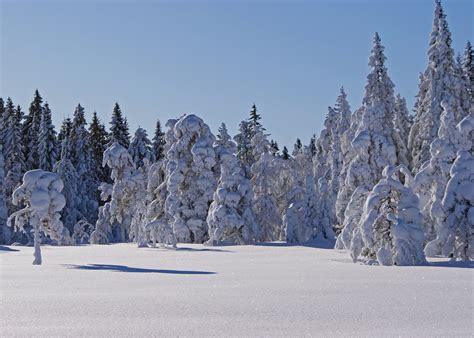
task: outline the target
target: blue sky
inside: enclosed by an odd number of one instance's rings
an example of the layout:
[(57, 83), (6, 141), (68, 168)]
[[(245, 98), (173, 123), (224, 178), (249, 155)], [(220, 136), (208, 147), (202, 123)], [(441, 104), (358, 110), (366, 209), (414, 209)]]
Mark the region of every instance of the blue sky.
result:
[[(10, 96), (26, 110), (37, 87), (50, 104), (57, 128), (65, 116), (71, 116), (78, 101), (85, 107), (89, 118), (95, 109), (103, 121), (108, 124), (115, 100), (119, 102), (133, 129), (140, 125), (152, 133), (156, 119), (165, 120), (190, 112), (199, 114), (215, 131), (222, 120), (234, 134), (240, 120), (247, 118), (251, 105), (255, 102), (263, 117), (263, 124), (280, 145), (292, 146), (297, 136), (307, 143), (312, 133), (319, 133), (329, 105), (333, 105), (341, 85), (345, 86), (352, 109), (359, 107), (363, 96), (373, 32), (378, 31), (386, 48), (389, 73), (399, 93), (406, 97), (411, 109), (417, 90), (418, 75), (426, 66), (426, 52), (431, 29), (434, 1), (429, 0), (243, 1), (123, 1), (102, 0), (88, 1), (48, 1), (0, 0), (1, 24), (0, 97)], [(466, 40), (474, 38), (473, 0), (445, 0), (443, 4), (453, 36), (453, 48), (462, 53)]]

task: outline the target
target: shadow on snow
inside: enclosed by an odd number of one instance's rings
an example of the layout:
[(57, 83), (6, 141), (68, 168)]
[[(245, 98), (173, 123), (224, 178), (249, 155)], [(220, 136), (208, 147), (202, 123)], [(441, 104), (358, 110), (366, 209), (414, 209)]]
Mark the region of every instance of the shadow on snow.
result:
[(0, 251), (10, 252), (14, 252), (19, 251), (18, 249), (14, 249), (7, 246), (0, 245)]
[(206, 271), (180, 270), (156, 269), (138, 268), (121, 265), (101, 264), (90, 264), (86, 265), (64, 265), (71, 269), (85, 270), (98, 271), (113, 271), (117, 272), (140, 273), (156, 273), (167, 274), (190, 275), (205, 275), (216, 274), (216, 272)]
[(327, 240), (314, 240), (302, 243), (298, 243), (276, 242), (269, 242), (257, 243), (254, 245), (258, 246), (279, 247), (295, 247), (299, 246), (306, 247), (322, 249), (334, 249), (335, 241)]
[(438, 267), (457, 268), (470, 268), (470, 269), (474, 268), (474, 262), (472, 261), (444, 261), (440, 262), (428, 262), (430, 263), (424, 266), (431, 267)]

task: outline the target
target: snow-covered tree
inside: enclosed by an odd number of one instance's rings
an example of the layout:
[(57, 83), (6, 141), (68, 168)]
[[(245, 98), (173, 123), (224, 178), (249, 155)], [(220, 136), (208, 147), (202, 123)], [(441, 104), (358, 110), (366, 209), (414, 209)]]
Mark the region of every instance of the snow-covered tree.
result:
[(72, 164), (76, 170), (79, 179), (77, 187), (78, 191), (82, 198), (78, 206), (79, 211), (86, 219), (89, 223), (95, 223), (98, 207), (97, 194), (98, 180), (95, 173), (92, 168), (92, 155), (90, 145), (90, 136), (86, 128), (85, 110), (79, 103), (73, 114), (72, 125), (68, 142), (68, 153)]
[(279, 173), (279, 168), (276, 163), (277, 159), (271, 154), (269, 141), (261, 128), (257, 128), (256, 132), (251, 141), (252, 142), (253, 156), (258, 160), (252, 165), (251, 170), (253, 194), (253, 202), (252, 206), (254, 211), (256, 221), (260, 230), (259, 238), (261, 242), (268, 241), (274, 241), (280, 239), (281, 225), (281, 219), (277, 204), (275, 187), (275, 183), (274, 179), (278, 177)]
[(14, 226), (23, 231), (27, 231), (27, 225), (32, 225), (34, 233), (34, 259), (33, 264), (38, 265), (42, 264), (42, 260), (40, 248), (42, 233), (60, 242), (63, 240), (63, 225), (60, 219), (60, 213), (65, 204), (65, 199), (61, 192), (63, 188), (63, 183), (58, 175), (38, 169), (26, 172), (23, 177), (23, 183), (13, 193), (12, 200), (15, 205), (24, 204), (24, 208), (10, 215), (8, 222), (14, 221)]
[(411, 151), (413, 173), (417, 173), (421, 167), (430, 157), (430, 147), (431, 143), (437, 136), (440, 125), (442, 111), (441, 102), (444, 102), (449, 105), (454, 114), (457, 123), (468, 113), (465, 109), (464, 103), (459, 101), (461, 96), (457, 87), (459, 80), (455, 75), (455, 67), (454, 52), (451, 46), (451, 36), (443, 9), (439, 0), (436, 0), (436, 4), (434, 16), (433, 27), (430, 38), (428, 53), (428, 65), (421, 79), (418, 97), (417, 95), (416, 113), (409, 137), (408, 147)]
[(59, 131), (57, 139), (59, 147), (60, 146), (62, 146), (63, 142), (63, 140), (67, 137), (69, 137), (72, 127), (72, 122), (70, 118), (68, 117), (62, 121), (61, 127)]
[(239, 125), (239, 132), (234, 138), (235, 143), (236, 141), (237, 147), (237, 156), (242, 166), (247, 177), (250, 177), (250, 169), (254, 161), (251, 142), (252, 136), (251, 128), (250, 123), (246, 121), (242, 121)]
[(260, 122), (261, 118), (261, 115), (257, 112), (257, 108), (255, 104), (256, 103), (254, 103), (250, 112), (250, 116), (248, 120), (249, 125), (251, 132), (251, 134), (252, 138), (255, 133), (256, 133), (257, 129), (261, 129), (265, 132), (265, 128), (263, 128)]
[(431, 158), (423, 165), (418, 173), (415, 177), (415, 190), (419, 197), (422, 212), (424, 217), (425, 231), (425, 236), (428, 241), (432, 240), (436, 237), (435, 224), (435, 218), (431, 211), (438, 209), (444, 194), (450, 175), (450, 169), (456, 157), (456, 153), (460, 148), (460, 137), (459, 133), (456, 129), (456, 122), (454, 113), (447, 102), (442, 102), (441, 104), (444, 110), (441, 116), (441, 122), (438, 133), (438, 137), (431, 143), (430, 150)]
[(32, 101), (29, 109), (29, 113), (26, 117), (23, 126), (23, 142), (25, 155), (26, 165), (26, 169), (30, 170), (38, 168), (39, 164), (39, 159), (40, 155), (38, 151), (40, 125), (42, 110), (43, 109), (42, 104), (43, 100), (37, 89), (35, 92), (33, 101)]
[(128, 148), (130, 143), (130, 139), (127, 122), (123, 115), (120, 106), (116, 102), (113, 111), (112, 118), (110, 124), (111, 125), (110, 130), (110, 144), (116, 142), (123, 146), (123, 147)]
[(216, 163), (213, 145), (215, 138), (208, 126), (196, 115), (190, 114), (182, 117), (177, 121), (173, 128), (175, 141), (167, 153), (169, 163), (167, 167), (167, 188), (169, 192), (165, 205), (172, 227), (179, 242), (186, 242), (203, 243), (208, 238), (208, 226), (206, 220), (209, 207), (217, 184), (215, 176)]
[(108, 182), (109, 177), (109, 173), (107, 169), (101, 166), (102, 162), (103, 154), (106, 148), (106, 145), (108, 141), (108, 135), (104, 125), (101, 122), (98, 117), (96, 112), (94, 111), (92, 119), (89, 128), (90, 141), (91, 157), (91, 171), (95, 172), (95, 177), (96, 175), (99, 182)]
[(165, 139), (165, 133), (162, 131), (161, 126), (160, 120), (157, 120), (154, 135), (152, 141), (153, 149), (153, 153), (155, 157), (156, 161), (162, 159), (165, 155), (164, 151)]
[(134, 164), (130, 155), (125, 148), (116, 142), (105, 150), (103, 160), (103, 166), (107, 165), (111, 170), (111, 177), (113, 181), (113, 185), (102, 183), (100, 189), (102, 192), (101, 196), (104, 201), (110, 197), (110, 200), (103, 206), (99, 208), (99, 216), (97, 221), (95, 230), (91, 233), (91, 243), (96, 244), (100, 244), (112, 242), (122, 242), (128, 240), (131, 229), (132, 218), (136, 210), (136, 204), (137, 192), (145, 190), (143, 175), (134, 169)]
[(402, 165), (397, 167), (393, 166), (388, 166), (384, 169), (382, 178), (371, 190), (364, 205), (359, 225), (354, 231), (350, 249), (352, 257), (355, 263), (361, 254), (368, 259), (376, 259), (380, 265), (420, 265), (426, 262), (423, 250), (423, 244), (424, 238), (421, 214), (418, 205), (418, 199), (410, 187), (411, 175), (407, 168)]
[(293, 148), (292, 155), (294, 157), (296, 156), (303, 151), (303, 146), (301, 141), (298, 137), (295, 143)]
[(450, 178), (447, 183), (441, 203), (434, 203), (431, 210), (432, 217), (435, 218), (436, 238), (427, 244), (425, 251), (428, 256), (440, 255), (449, 256), (455, 259), (459, 258), (463, 260), (474, 259), (474, 113), (460, 121), (457, 127), (460, 135), (460, 149), (450, 169)]
[(151, 163), (155, 162), (155, 158), (151, 141), (148, 138), (147, 133), (145, 129), (139, 127), (136, 131), (128, 149), (134, 163), (136, 164), (137, 168), (141, 168), (148, 167)]
[[(7, 99), (7, 104), (4, 115), (4, 128), (3, 132), (4, 142), (5, 166), (6, 177), (5, 180), (5, 196), (11, 196), (13, 192), (21, 182), (22, 177), (26, 167), (24, 157), (22, 132), (21, 128), (22, 112), (19, 105), (15, 111), (12, 101)], [(9, 214), (16, 210), (10, 198), (7, 198), (7, 205)]]
[(52, 171), (53, 167), (57, 160), (58, 155), (57, 152), (57, 145), (56, 132), (52, 123), (52, 118), (51, 111), (49, 107), (48, 103), (45, 103), (41, 113), (40, 126), (38, 141), (38, 151), (41, 155), (39, 159), (39, 168), (48, 171)]
[(383, 170), (386, 166), (398, 163), (394, 141), (392, 137), (392, 131), (395, 101), (393, 88), (394, 86), (387, 73), (385, 62), (386, 58), (383, 52), (384, 48), (381, 43), (379, 35), (375, 32), (373, 49), (369, 61), (371, 71), (368, 76), (360, 119), (357, 123), (357, 129), (356, 134), (351, 144), (356, 154), (352, 159), (348, 166), (346, 179), (342, 188), (341, 196), (351, 196), (345, 211), (342, 228), (341, 239), (336, 243), (339, 249), (343, 243), (346, 249), (355, 224), (359, 223), (358, 216), (361, 210), (347, 210), (351, 208), (358, 207), (368, 191), (381, 179)]
[(286, 146), (284, 146), (282, 152), (282, 156), (280, 157), (284, 160), (286, 160), (290, 159), (290, 157), (288, 149)]
[(214, 199), (209, 208), (207, 219), (209, 237), (208, 244), (213, 245), (217, 245), (221, 243), (246, 244), (253, 243), (258, 235), (258, 230), (252, 208), (252, 188), (249, 180), (245, 176), (236, 156), (237, 147), (228, 134), (225, 124), (221, 124), (215, 145), (215, 151), (218, 162), (220, 166), (220, 176), (217, 188), (214, 194)]
[(60, 159), (54, 166), (53, 170), (62, 180), (64, 186), (62, 192), (65, 198), (66, 202), (65, 206), (62, 212), (61, 220), (65, 228), (67, 228), (70, 234), (73, 234), (75, 225), (81, 220), (85, 220), (85, 216), (82, 214), (80, 206), (83, 197), (79, 192), (78, 186), (80, 182), (79, 176), (71, 161), (68, 144), (69, 139), (67, 136), (63, 141)]
[(403, 164), (408, 168), (411, 163), (411, 155), (408, 149), (408, 139), (412, 121), (408, 111), (405, 98), (398, 94), (395, 100), (395, 104), (393, 124), (393, 132), (392, 136), (395, 143), (397, 157), (399, 164)]
[(7, 222), (8, 212), (6, 203), (5, 186), (5, 180), (4, 159), (2, 150), (2, 146), (0, 143), (0, 244), (10, 244), (10, 239), (11, 235), (10, 230), (7, 226)]
[(464, 75), (467, 80), (468, 84), (468, 93), (470, 94), (471, 100), (471, 105), (473, 105), (474, 97), (474, 51), (470, 42), (471, 41), (467, 41), (464, 53), (463, 64), (463, 69)]

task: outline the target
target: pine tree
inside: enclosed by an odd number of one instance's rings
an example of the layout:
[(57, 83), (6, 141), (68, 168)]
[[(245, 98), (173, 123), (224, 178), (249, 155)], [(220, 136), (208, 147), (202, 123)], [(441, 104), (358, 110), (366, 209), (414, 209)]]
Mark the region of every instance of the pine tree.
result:
[(402, 164), (409, 168), (411, 161), (410, 154), (408, 148), (408, 138), (411, 127), (412, 122), (406, 104), (406, 100), (398, 94), (395, 100), (395, 105), (393, 127), (393, 132), (392, 136), (395, 143), (397, 158), (400, 162), (397, 164)]
[(284, 146), (282, 152), (282, 158), (283, 160), (287, 160), (290, 159), (289, 151), (288, 150), (286, 146)]
[(108, 135), (104, 125), (101, 122), (98, 117), (96, 112), (94, 112), (91, 123), (89, 127), (90, 142), (91, 154), (91, 166), (92, 170), (96, 172), (97, 177), (98, 181), (103, 182), (108, 182), (109, 178), (109, 171), (102, 166), (102, 162), (103, 154), (106, 148), (106, 145), (108, 141)]
[(228, 134), (226, 126), (222, 122), (215, 144), (215, 149), (217, 160), (220, 166), (220, 176), (217, 188), (207, 216), (208, 231), (210, 239), (207, 243), (211, 245), (217, 245), (221, 243), (246, 244), (253, 243), (258, 235), (258, 230), (252, 209), (252, 190), (250, 182), (244, 175), (236, 156), (236, 146)]
[(439, 0), (436, 0), (436, 4), (433, 25), (428, 52), (428, 65), (421, 79), (416, 107), (417, 110), (413, 125), (410, 131), (408, 146), (411, 150), (412, 168), (414, 173), (418, 172), (423, 163), (429, 160), (430, 154), (430, 144), (436, 138), (440, 124), (442, 109), (440, 105), (443, 101), (448, 103), (455, 116), (458, 123), (467, 113), (459, 99), (462, 95), (457, 92), (456, 84), (458, 81), (455, 75), (455, 67), (454, 52), (451, 46), (451, 36), (443, 9)]
[(312, 137), (311, 137), (309, 146), (310, 152), (313, 157), (315, 156), (317, 152), (316, 143), (316, 136), (314, 133)]
[(157, 120), (153, 140), (152, 138), (153, 144), (153, 148), (154, 156), (157, 161), (161, 159), (165, 156), (164, 149), (165, 141), (165, 137), (164, 139), (165, 134), (162, 130), (160, 120)]
[(471, 41), (467, 41), (464, 54), (463, 65), (463, 71), (469, 85), (468, 87), (468, 91), (471, 97), (471, 105), (473, 105), (474, 103), (474, 51), (470, 42)]
[(292, 152), (292, 156), (296, 156), (297, 155), (301, 152), (303, 151), (303, 147), (300, 139), (298, 137), (294, 145), (294, 147)]
[[(57, 139), (59, 147), (62, 147), (63, 143), (63, 140), (68, 137), (69, 137), (71, 129), (72, 129), (72, 122), (70, 118), (68, 117), (64, 119), (61, 125), (60, 131), (59, 131)], [(58, 152), (61, 153), (61, 152), (62, 151)]]
[(52, 171), (57, 159), (57, 145), (56, 132), (52, 123), (51, 111), (49, 107), (48, 103), (45, 103), (41, 116), (40, 125), (38, 150), (41, 155), (39, 161), (39, 168), (48, 171)]
[[(6, 123), (8, 133), (6, 136), (10, 143), (6, 143), (7, 147), (10, 144), (8, 152), (5, 159), (6, 176), (5, 187), (6, 196), (11, 196), (14, 190), (21, 183), (22, 175), (26, 171), (26, 167), (23, 148), (22, 125), (23, 114), (19, 105), (13, 115), (10, 115)], [(7, 198), (7, 205), (10, 214), (16, 209), (12, 204), (10, 198)]]
[(252, 133), (250, 123), (251, 122), (243, 121), (239, 124), (239, 132), (234, 138), (235, 143), (236, 141), (237, 147), (237, 156), (240, 162), (243, 167), (246, 177), (250, 177), (250, 169), (255, 160), (254, 159), (252, 149), (251, 141), (252, 137)]
[(116, 142), (118, 143), (127, 149), (130, 143), (130, 138), (128, 130), (128, 125), (126, 119), (123, 117), (122, 112), (118, 103), (116, 102), (113, 110), (112, 119), (110, 123), (111, 126), (110, 131), (110, 144)]
[(262, 115), (258, 114), (256, 105), (254, 103), (250, 112), (250, 116), (248, 120), (252, 138), (258, 128), (261, 128), (264, 132), (265, 130), (266, 129), (262, 127), (260, 122), (259, 121), (261, 120), (261, 116)]
[(42, 104), (43, 100), (38, 91), (36, 89), (34, 97), (29, 109), (29, 114), (27, 115), (23, 125), (23, 141), (25, 154), (26, 166), (27, 170), (35, 169), (39, 167), (39, 157), (38, 146), (40, 125), (42, 109)]
[(368, 193), (381, 178), (383, 169), (388, 165), (393, 165), (397, 163), (396, 151), (392, 134), (395, 103), (393, 84), (388, 75), (385, 63), (386, 59), (379, 35), (375, 33), (371, 55), (369, 59), (370, 72), (367, 78), (367, 84), (365, 88), (365, 95), (363, 99), (362, 114), (359, 121), (357, 121), (358, 128), (355, 137), (351, 143), (356, 153), (349, 165), (345, 182), (341, 194), (345, 196), (351, 196), (345, 211), (343, 229), (338, 239), (337, 247), (350, 248), (353, 232), (360, 219), (361, 212), (360, 207)]
[(152, 144), (148, 137), (147, 133), (145, 129), (139, 127), (136, 131), (128, 149), (133, 161), (137, 168), (141, 168), (145, 169), (155, 161)]
[(8, 210), (7, 210), (5, 190), (5, 181), (4, 158), (2, 150), (2, 146), (0, 143), (0, 244), (10, 244), (11, 237), (10, 230), (7, 225)]

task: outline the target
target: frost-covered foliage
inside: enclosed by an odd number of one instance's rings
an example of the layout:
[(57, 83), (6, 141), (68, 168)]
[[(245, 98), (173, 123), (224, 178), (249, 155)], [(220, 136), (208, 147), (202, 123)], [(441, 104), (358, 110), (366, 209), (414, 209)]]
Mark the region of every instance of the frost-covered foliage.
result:
[(454, 52), (451, 46), (451, 36), (443, 9), (439, 0), (436, 0), (436, 5), (433, 24), (428, 51), (428, 66), (421, 78), (416, 107), (417, 110), (413, 125), (410, 132), (408, 145), (411, 152), (413, 172), (417, 172), (425, 162), (429, 160), (431, 143), (437, 136), (440, 125), (442, 111), (441, 102), (445, 102), (454, 115), (456, 123), (460, 121), (463, 117), (467, 115), (469, 102), (463, 102), (463, 100), (465, 88), (459, 88), (460, 80), (455, 71), (456, 67), (454, 57)]
[(10, 230), (7, 226), (7, 222), (8, 212), (6, 203), (5, 186), (5, 180), (4, 161), (2, 145), (0, 143), (0, 244), (9, 244), (11, 235)]
[(428, 256), (439, 255), (449, 256), (455, 259), (459, 258), (463, 260), (474, 259), (474, 115), (472, 114), (460, 122), (457, 127), (461, 138), (461, 145), (454, 162), (450, 169), (450, 178), (447, 184), (441, 203), (434, 204), (430, 213), (435, 219), (436, 238), (427, 244), (425, 251)]
[(93, 230), (94, 230), (94, 226), (86, 221), (85, 220), (81, 220), (75, 224), (74, 227), (71, 238), (72, 239), (72, 243), (77, 245), (82, 244), (88, 244), (90, 241), (90, 236)]
[(152, 140), (153, 152), (155, 159), (158, 160), (162, 159), (165, 155), (164, 147), (166, 142), (165, 139), (165, 133), (162, 131), (161, 126), (160, 120), (157, 120), (154, 135)]
[(251, 129), (250, 123), (246, 121), (242, 121), (239, 125), (239, 133), (233, 137), (237, 145), (237, 156), (242, 166), (247, 177), (250, 177), (250, 169), (254, 161), (252, 146), (252, 137), (253, 135)]
[(23, 231), (29, 231), (27, 225), (31, 225), (34, 232), (34, 264), (39, 266), (42, 262), (40, 247), (41, 241), (41, 232), (60, 243), (69, 236), (68, 232), (63, 232), (63, 225), (60, 219), (60, 213), (65, 205), (66, 201), (61, 192), (63, 188), (63, 183), (58, 175), (38, 169), (26, 172), (23, 177), (23, 182), (13, 193), (12, 199), (14, 205), (24, 204), (24, 208), (10, 215), (8, 222), (14, 221), (14, 226)]
[[(423, 235), (422, 217), (418, 205), (418, 199), (410, 187), (411, 176), (406, 166), (388, 166), (384, 170), (382, 179), (373, 187), (366, 200), (358, 227), (354, 231), (350, 249), (352, 257), (355, 263), (361, 254), (368, 259), (376, 259), (380, 265), (417, 265), (425, 263), (423, 248), (424, 234)], [(405, 184), (401, 183), (401, 175)]]
[(151, 141), (148, 138), (146, 130), (138, 127), (128, 149), (134, 163), (136, 164), (137, 168), (144, 168), (148, 167), (151, 163), (155, 162), (155, 158)]
[(281, 217), (278, 211), (275, 179), (278, 179), (281, 171), (276, 158), (271, 154), (269, 141), (261, 128), (258, 128), (255, 133), (251, 141), (251, 145), (253, 150), (253, 156), (258, 160), (251, 166), (251, 170), (253, 193), (253, 202), (252, 206), (259, 229), (259, 236), (260, 241), (274, 241), (280, 239), (281, 225)]
[[(360, 118), (357, 122), (357, 132), (351, 144), (355, 154), (348, 166), (346, 178), (342, 189), (341, 196), (351, 196), (345, 211), (342, 227), (341, 239), (337, 243), (339, 249), (342, 243), (347, 250), (348, 239), (352, 236), (353, 225), (358, 223), (359, 210), (350, 210), (350, 208), (358, 207), (366, 191), (370, 191), (379, 180), (385, 166), (397, 164), (396, 150), (392, 136), (392, 128), (386, 128), (393, 125), (394, 101), (393, 84), (388, 75), (384, 64), (386, 59), (383, 52), (384, 48), (377, 32), (374, 37), (374, 44), (369, 61), (371, 71), (368, 76), (365, 94)], [(349, 225), (348, 229), (343, 228)], [(357, 193), (356, 188), (360, 188)]]
[[(147, 236), (154, 246), (158, 243), (163, 246), (170, 246), (174, 247), (176, 244), (176, 240), (171, 223), (165, 208), (165, 204), (168, 195), (166, 174), (172, 171), (167, 169), (167, 166), (174, 164), (168, 161), (167, 157), (163, 157), (156, 163), (151, 166), (148, 175), (147, 193), (148, 191), (146, 216), (145, 219), (146, 223), (145, 228)], [(171, 119), (166, 122), (167, 131), (164, 136), (164, 146), (162, 150), (165, 155), (168, 152), (171, 145), (176, 141), (174, 137), (174, 126), (178, 120)]]
[(47, 102), (45, 104), (41, 114), (39, 135), (38, 138), (38, 150), (41, 155), (39, 158), (39, 168), (48, 171), (52, 171), (58, 157), (57, 147), (56, 132), (52, 123), (52, 118), (51, 111)]
[(208, 227), (206, 221), (208, 211), (216, 186), (215, 169), (216, 163), (213, 145), (215, 138), (208, 126), (196, 115), (191, 114), (181, 117), (175, 124), (173, 130), (175, 140), (167, 153), (168, 160), (167, 171), (167, 189), (169, 193), (166, 199), (165, 207), (171, 224), (178, 241), (185, 242), (203, 243), (208, 237)]
[(66, 204), (63, 210), (61, 219), (64, 225), (72, 235), (75, 226), (78, 221), (84, 218), (78, 207), (81, 203), (80, 199), (82, 198), (78, 191), (79, 177), (76, 170), (71, 162), (67, 144), (69, 138), (65, 138), (63, 142), (60, 160), (55, 165), (53, 170), (62, 180), (64, 186), (62, 192), (66, 200)]
[(215, 151), (217, 160), (220, 167), (220, 176), (216, 190), (208, 213), (207, 220), (209, 237), (208, 244), (213, 245), (218, 245), (222, 243), (247, 244), (254, 242), (258, 235), (258, 231), (251, 205), (252, 203), (252, 188), (250, 182), (246, 177), (235, 154), (238, 149), (228, 134), (225, 124), (221, 124), (215, 145)]
[(401, 97), (399, 93), (396, 97), (395, 102), (393, 124), (393, 132), (392, 136), (395, 144), (397, 158), (398, 160), (398, 164), (402, 164), (408, 168), (411, 163), (411, 155), (408, 150), (408, 141), (409, 133), (411, 126), (412, 122), (407, 107), (405, 98)]
[(135, 171), (134, 164), (130, 155), (126, 149), (118, 143), (113, 143), (104, 153), (103, 162), (103, 166), (107, 165), (111, 170), (111, 177), (113, 181), (113, 185), (102, 183), (100, 187), (102, 200), (107, 200), (110, 196), (110, 201), (100, 208), (99, 217), (96, 223), (96, 228), (91, 236), (91, 243), (98, 244), (113, 242), (128, 241), (131, 229), (132, 217), (136, 211), (137, 192), (144, 191), (145, 187), (143, 175), (139, 171)]
[(444, 194), (447, 183), (450, 178), (450, 169), (456, 157), (456, 153), (460, 148), (460, 135), (456, 128), (456, 125), (454, 113), (446, 102), (442, 102), (442, 106), (444, 110), (441, 116), (441, 121), (438, 133), (438, 137), (431, 143), (430, 150), (431, 158), (423, 165), (418, 173), (415, 177), (415, 190), (420, 199), (421, 209), (424, 216), (425, 234), (427, 240), (432, 240), (436, 237), (435, 227), (436, 219), (433, 213), (438, 209)]
[(120, 107), (118, 103), (115, 103), (113, 111), (112, 118), (110, 124), (111, 125), (110, 130), (110, 146), (114, 143), (118, 143), (124, 147), (128, 149), (130, 142), (130, 138), (129, 131), (126, 119), (124, 118)]
[(98, 183), (92, 169), (93, 168), (91, 148), (90, 147), (90, 135), (86, 129), (85, 110), (79, 103), (73, 115), (72, 125), (68, 139), (68, 150), (71, 162), (77, 172), (78, 178), (77, 189), (81, 197), (77, 207), (80, 213), (91, 223), (95, 223), (97, 214), (98, 204), (96, 198), (96, 194)]

